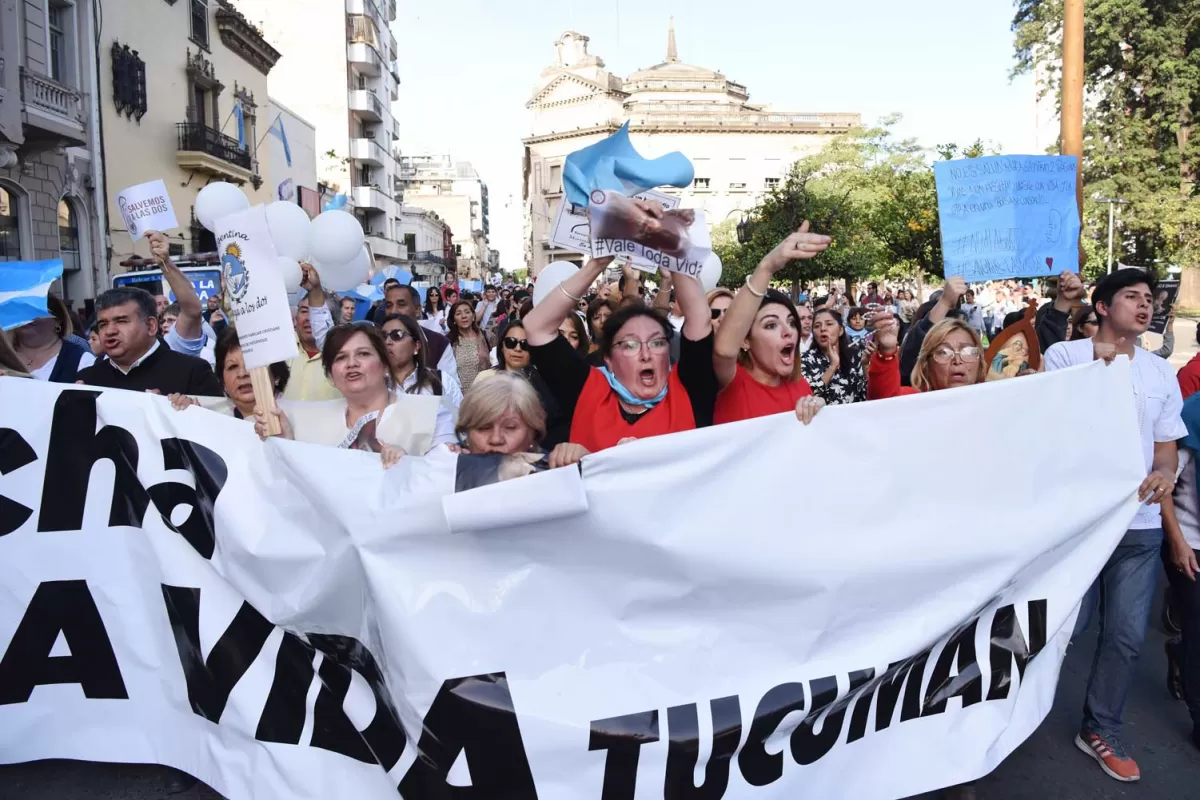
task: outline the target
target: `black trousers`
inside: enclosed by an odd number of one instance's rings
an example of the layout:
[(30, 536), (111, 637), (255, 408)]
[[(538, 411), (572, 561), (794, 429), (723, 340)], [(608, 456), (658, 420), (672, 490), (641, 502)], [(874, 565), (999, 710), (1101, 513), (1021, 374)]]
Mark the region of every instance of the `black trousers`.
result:
[[(1194, 730), (1200, 733), (1200, 580), (1193, 582), (1170, 562), (1168, 546), (1163, 545), (1162, 556), (1169, 584), (1168, 600), (1182, 631), (1180, 635), (1169, 640), (1167, 647), (1173, 659), (1180, 665), (1185, 700), (1193, 723)], [(1200, 551), (1195, 551), (1197, 558), (1200, 559)]]

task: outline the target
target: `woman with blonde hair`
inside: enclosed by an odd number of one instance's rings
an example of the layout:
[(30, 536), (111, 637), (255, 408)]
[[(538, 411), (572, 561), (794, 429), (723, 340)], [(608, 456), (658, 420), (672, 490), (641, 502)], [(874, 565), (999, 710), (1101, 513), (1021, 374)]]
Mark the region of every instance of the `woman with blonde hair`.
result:
[(734, 292), (727, 288), (719, 287), (707, 292), (706, 297), (712, 318), (712, 324), (715, 331), (719, 331), (720, 326), (735, 297)]
[[(461, 443), (451, 449), (464, 454), (491, 454), (506, 455), (531, 454), (529, 463), (534, 463), (544, 457), (539, 445), (546, 433), (546, 416), (537, 391), (527, 379), (516, 371), (500, 371), (482, 381), (477, 381), (465, 395), (459, 410), (456, 430)], [(555, 446), (549, 455), (549, 468), (555, 468), (576, 463), (590, 451), (580, 445), (563, 442)]]
[(898, 347), (898, 321), (890, 315), (875, 322), (875, 340), (877, 347), (869, 362), (867, 393), (868, 400), (967, 386), (984, 382), (987, 370), (981, 340), (977, 331), (960, 318), (947, 318), (935, 324), (924, 337), (911, 377), (911, 387), (901, 386)]

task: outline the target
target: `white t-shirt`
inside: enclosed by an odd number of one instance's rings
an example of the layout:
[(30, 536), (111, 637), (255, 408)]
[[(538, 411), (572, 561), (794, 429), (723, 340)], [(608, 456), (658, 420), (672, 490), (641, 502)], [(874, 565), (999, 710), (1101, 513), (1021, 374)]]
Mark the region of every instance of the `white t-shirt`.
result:
[[(1187, 429), (1181, 418), (1182, 398), (1176, 377), (1169, 364), (1164, 359), (1135, 346), (1131, 367), (1135, 401), (1147, 475), (1153, 469), (1154, 443), (1171, 442), (1187, 436)], [(1047, 350), (1044, 357), (1045, 370), (1049, 371), (1089, 363), (1095, 359), (1092, 339), (1058, 342)], [(1141, 506), (1130, 527), (1135, 530), (1161, 528), (1161, 513), (1158, 504)]]
[[(30, 375), (34, 378), (39, 380), (48, 381), (56, 365), (59, 354), (56, 354), (37, 369), (30, 370)], [(91, 366), (95, 363), (96, 359), (95, 355), (89, 351), (82, 354), (77, 368), (78, 372)]]

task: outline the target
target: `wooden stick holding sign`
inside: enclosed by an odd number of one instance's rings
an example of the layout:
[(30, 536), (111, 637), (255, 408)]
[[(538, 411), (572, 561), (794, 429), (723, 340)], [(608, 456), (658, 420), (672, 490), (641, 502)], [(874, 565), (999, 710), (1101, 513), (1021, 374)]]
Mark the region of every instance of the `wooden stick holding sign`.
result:
[(250, 370), (250, 374), (255, 400), (256, 407), (263, 411), (266, 421), (268, 436), (276, 436), (283, 432), (279, 418), (274, 413), (277, 409), (274, 386), (274, 380), (269, 367), (260, 366)]

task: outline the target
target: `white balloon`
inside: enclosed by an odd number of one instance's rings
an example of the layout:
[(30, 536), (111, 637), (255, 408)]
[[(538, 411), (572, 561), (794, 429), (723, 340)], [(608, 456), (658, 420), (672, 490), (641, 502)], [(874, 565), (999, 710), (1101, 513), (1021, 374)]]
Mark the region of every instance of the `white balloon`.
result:
[(370, 268), (370, 257), (367, 250), (364, 246), (360, 246), (358, 253), (347, 262), (330, 264), (319, 263), (317, 268), (321, 278), (321, 282), (324, 287), (339, 293), (351, 291), (366, 281)]
[(578, 272), (579, 268), (571, 262), (557, 261), (546, 265), (538, 275), (535, 281), (532, 300), (534, 306), (538, 305), (546, 296), (562, 283)]
[(723, 271), (723, 265), (718, 255), (713, 251), (708, 257), (705, 262), (698, 277), (703, 288), (706, 293), (711, 291), (717, 287)]
[(280, 271), (283, 277), (285, 288), (287, 292), (291, 293), (299, 291), (303, 277), (303, 273), (298, 261), (294, 258), (287, 256), (278, 256), (278, 262)]
[(193, 205), (197, 219), (206, 230), (213, 231), (216, 220), (250, 207), (249, 199), (239, 187), (226, 182), (215, 182), (207, 185), (200, 190)]
[(312, 222), (310, 228), (310, 254), (315, 261), (324, 264), (346, 264), (357, 258), (357, 254), (363, 246), (365, 238), (361, 224), (353, 215), (341, 210), (330, 210), (318, 215)]
[(269, 229), (277, 254), (301, 261), (309, 257), (311, 223), (306, 212), (297, 204), (284, 201), (276, 201), (266, 206), (265, 212)]

